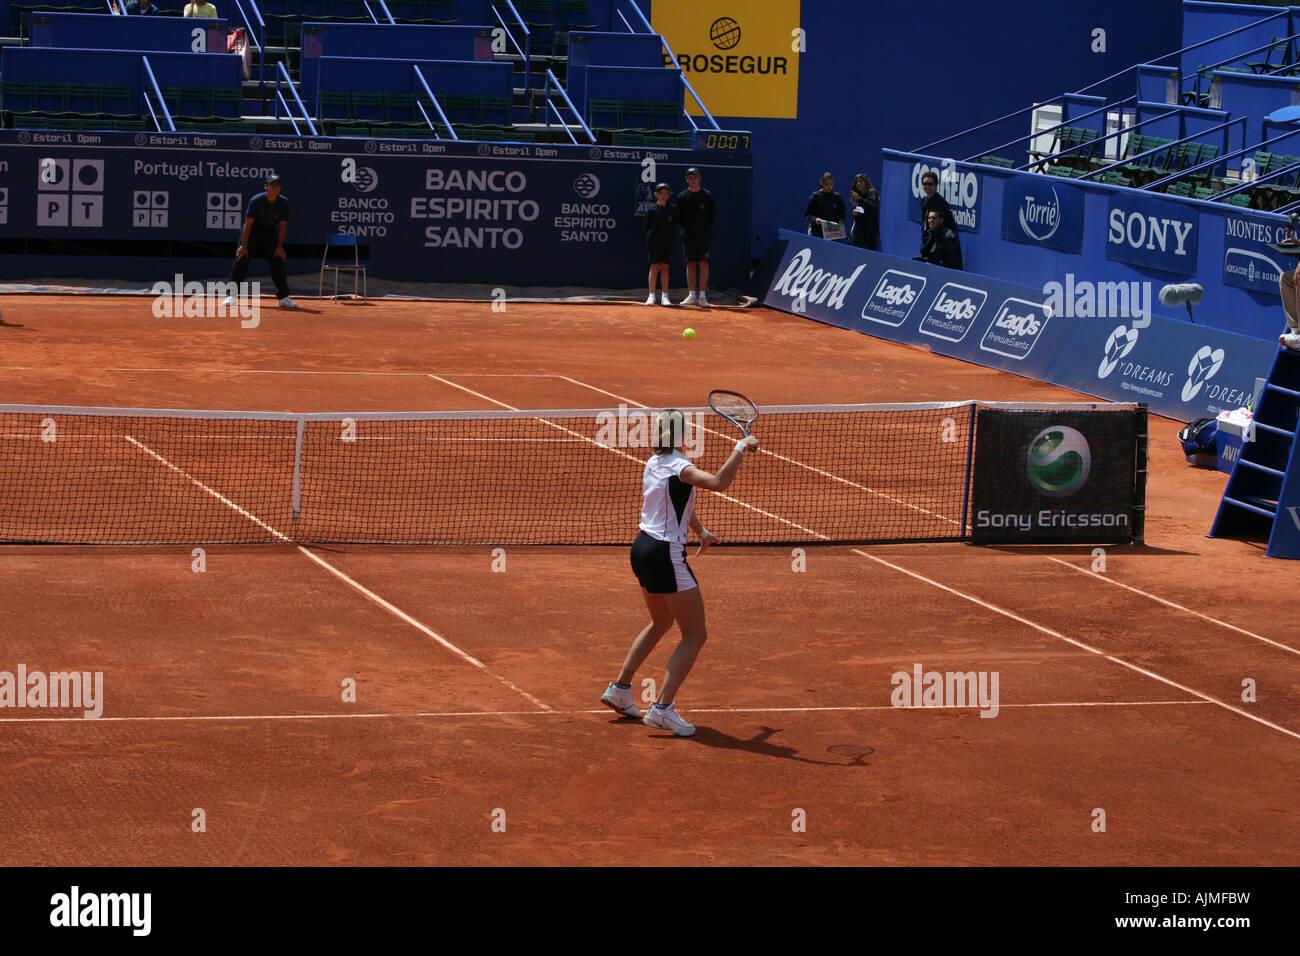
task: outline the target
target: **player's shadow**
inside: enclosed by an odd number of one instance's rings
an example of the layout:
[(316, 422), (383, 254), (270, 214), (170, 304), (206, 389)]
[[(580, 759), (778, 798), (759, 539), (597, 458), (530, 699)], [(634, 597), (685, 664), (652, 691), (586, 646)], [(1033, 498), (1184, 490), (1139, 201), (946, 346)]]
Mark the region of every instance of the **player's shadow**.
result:
[(705, 746), (744, 751), (758, 755), (817, 765), (837, 767), (868, 766), (862, 759), (874, 752), (873, 748), (856, 745), (845, 745), (853, 752), (851, 756), (843, 746), (828, 748), (829, 752), (852, 757), (848, 762), (819, 760), (801, 756), (796, 748), (773, 743), (770, 738), (782, 731), (778, 728), (762, 727), (754, 736), (744, 739), (727, 734), (714, 728), (698, 725), (695, 734), (685, 739)]

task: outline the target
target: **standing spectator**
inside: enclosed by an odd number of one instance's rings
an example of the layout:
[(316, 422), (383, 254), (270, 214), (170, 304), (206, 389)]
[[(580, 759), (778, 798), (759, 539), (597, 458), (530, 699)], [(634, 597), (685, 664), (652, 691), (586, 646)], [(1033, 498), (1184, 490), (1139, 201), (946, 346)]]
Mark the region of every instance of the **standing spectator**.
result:
[(184, 8), (183, 16), (189, 18), (205, 18), (218, 19), (218, 13), (215, 6), (206, 0), (192, 0)]
[(656, 205), (647, 211), (644, 226), (649, 263), (649, 296), (644, 304), (652, 306), (656, 304), (655, 290), (656, 280), (660, 279), (662, 287), (658, 304), (668, 306), (672, 304), (669, 297), (669, 267), (677, 220), (676, 209), (667, 203), (672, 193), (669, 184), (660, 182), (655, 188)]
[(956, 231), (944, 224), (942, 213), (935, 208), (927, 212), (927, 229), (923, 234), (920, 255), (914, 258), (918, 260), (958, 270), (963, 270), (962, 256), (958, 237)]
[[(279, 175), (271, 174), (267, 179), (265, 191), (255, 196), (250, 202), (230, 281), (237, 284), (243, 282), (249, 269), (251, 256), (265, 257), (274, 283), (279, 306), (283, 309), (296, 309), (296, 305), (290, 297), (286, 273), (284, 241), (290, 216), (290, 205), (281, 193), (282, 183)], [(227, 306), (234, 303), (227, 299)]]
[(161, 12), (158, 7), (149, 0), (132, 0), (125, 5), (125, 15), (160, 15)]
[(853, 223), (852, 244), (858, 247), (879, 251), (879, 211), (880, 201), (878, 193), (865, 173), (860, 173), (855, 176), (851, 193)]
[(809, 235), (823, 239), (823, 222), (843, 225), (846, 219), (846, 208), (843, 198), (834, 191), (834, 176), (828, 171), (822, 174), (820, 181), (820, 189), (811, 195), (804, 214), (809, 226)]
[(701, 187), (702, 176), (699, 168), (691, 167), (686, 173), (687, 188), (678, 194), (676, 202), (678, 220), (681, 226), (687, 275), (688, 294), (681, 304), (708, 308), (707, 291), (709, 276), (709, 259), (716, 215), (716, 203), (712, 193)]
[(932, 210), (938, 210), (942, 216), (946, 227), (956, 232), (957, 226), (950, 207), (946, 200), (937, 190), (938, 174), (932, 170), (927, 170), (922, 176), (921, 180), (924, 197), (922, 201), (921, 214), (922, 229), (923, 233), (928, 229), (928, 213)]

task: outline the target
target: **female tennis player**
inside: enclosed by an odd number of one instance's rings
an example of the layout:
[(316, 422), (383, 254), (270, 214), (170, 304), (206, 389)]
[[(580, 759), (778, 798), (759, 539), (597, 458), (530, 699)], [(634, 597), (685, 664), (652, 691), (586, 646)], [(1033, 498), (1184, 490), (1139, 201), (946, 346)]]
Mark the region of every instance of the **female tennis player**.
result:
[(658, 698), (643, 718), (644, 724), (683, 736), (691, 736), (696, 729), (675, 711), (675, 697), (706, 640), (705, 611), (700, 589), (684, 555), (689, 527), (701, 541), (697, 556), (718, 539), (700, 524), (694, 512), (697, 488), (722, 492), (732, 483), (746, 450), (757, 448), (758, 440), (750, 435), (741, 439), (716, 475), (695, 467), (680, 450), (685, 430), (685, 416), (678, 409), (668, 409), (659, 414), (654, 425), (654, 453), (648, 461), (643, 474), (643, 508), (639, 534), (631, 549), (631, 564), (640, 584), (651, 619), (632, 644), (617, 680), (610, 683), (600, 701), (626, 716), (641, 717), (631, 687), (636, 672), (676, 620), (683, 638), (670, 658)]

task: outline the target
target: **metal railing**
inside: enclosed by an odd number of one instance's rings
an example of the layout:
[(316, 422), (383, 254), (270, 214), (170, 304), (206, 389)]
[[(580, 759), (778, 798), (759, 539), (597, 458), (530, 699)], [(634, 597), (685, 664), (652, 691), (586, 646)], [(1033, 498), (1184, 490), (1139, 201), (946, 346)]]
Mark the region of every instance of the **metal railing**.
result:
[[(148, 56), (142, 56), (141, 60), (146, 83), (142, 85), (142, 94), (146, 108), (148, 109), (157, 131), (175, 132), (175, 125), (166, 104), (149, 62)], [(151, 89), (158, 102), (158, 111), (155, 110), (149, 96)], [(165, 130), (157, 115), (160, 110), (162, 119), (166, 124)]]
[[(230, 0), (243, 22), (251, 43), (258, 54), (258, 87), (263, 111), (266, 106), (265, 75), (266, 56), (265, 39), (265, 23), (254, 0)], [(246, 4), (249, 10), (244, 10)], [(251, 9), (252, 17), (248, 14)]]
[(566, 122), (551, 100), (550, 87), (553, 83), (555, 88), (588, 137), (589, 144), (595, 144), (596, 138), (584, 120), (551, 70), (547, 69), (545, 76), (546, 106), (546, 127), (550, 128), (550, 112), (554, 111), (557, 120), (571, 140), (574, 145), (578, 145), (577, 139), (573, 135), (570, 124)]
[(315, 126), (299, 95), (293, 82), (283, 62), (277, 62), (276, 66), (277, 70), (274, 93), (275, 99), (275, 117), (278, 126), (281, 103), (284, 107), (286, 117), (290, 122), (297, 136), (303, 135), (286, 99), (280, 92), (281, 80), (287, 85), (294, 102), (296, 102), (311, 136), (319, 135)]
[[(446, 128), (450, 138), (454, 141), (458, 141), (459, 137), (453, 127), (417, 65), (412, 64), (416, 80), (419, 85), (424, 91), (437, 113), (439, 118)], [(417, 95), (416, 107), (424, 118), (430, 129), (437, 137), (437, 127), (420, 102)]]
[(519, 56), (523, 56), (524, 76), (524, 95), (526, 103), (530, 92), (531, 72), (531, 31), (510, 0), (505, 0), (506, 5), (509, 9), (511, 15), (522, 32), (524, 43), (522, 50), (494, 3), (491, 9), (506, 37), (514, 47)]
[[(629, 6), (631, 11), (640, 22), (646, 33), (658, 36), (678, 72), (685, 89), (694, 100), (705, 118), (715, 131), (721, 128), (691, 85), (666, 39), (655, 32), (653, 28), (639, 8), (634, 3)], [(698, 130), (699, 126), (690, 115), (688, 111), (683, 107), (683, 113), (693, 128)], [(632, 28), (620, 10), (619, 15), (630, 32), (635, 33), (641, 32)]]

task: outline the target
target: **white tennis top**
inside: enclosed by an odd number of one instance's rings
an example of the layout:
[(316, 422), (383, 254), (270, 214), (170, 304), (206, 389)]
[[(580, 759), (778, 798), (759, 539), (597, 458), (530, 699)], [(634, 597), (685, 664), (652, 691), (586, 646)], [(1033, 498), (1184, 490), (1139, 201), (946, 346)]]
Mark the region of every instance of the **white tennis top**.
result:
[(643, 476), (643, 505), (640, 529), (658, 539), (678, 543), (686, 543), (695, 503), (696, 488), (678, 478), (683, 469), (693, 463), (679, 449), (668, 453), (652, 455), (646, 464)]

